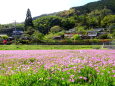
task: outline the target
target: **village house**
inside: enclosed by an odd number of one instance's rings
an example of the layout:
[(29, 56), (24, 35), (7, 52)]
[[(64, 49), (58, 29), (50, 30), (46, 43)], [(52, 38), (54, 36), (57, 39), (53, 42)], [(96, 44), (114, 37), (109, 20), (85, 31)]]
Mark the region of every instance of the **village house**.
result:
[(88, 31), (87, 34), (88, 37), (93, 38), (97, 37), (98, 35), (97, 31)]
[(64, 35), (59, 35), (61, 36), (56, 36), (52, 38), (55, 40), (62, 40), (64, 37)]
[(89, 31), (87, 32), (87, 36), (91, 37), (89, 38), (94, 38), (100, 36), (98, 35), (106, 34), (106, 32), (104, 32), (104, 28), (94, 28), (93, 31)]
[(64, 36), (66, 38), (70, 38), (75, 35), (79, 33), (65, 33)]
[(17, 30), (12, 32), (12, 37), (16, 37), (14, 36), (20, 37), (24, 32), (21, 30)]
[(73, 29), (69, 29), (69, 30), (65, 32), (64, 37), (66, 38), (70, 38), (74, 35), (79, 34), (78, 32), (77, 34), (74, 28)]
[(81, 38), (86, 39), (84, 38), (88, 39), (86, 38), (92, 38), (90, 39), (97, 37), (102, 34), (105, 34), (104, 29), (105, 28), (94, 28), (93, 31), (87, 31), (86, 35), (81, 34), (83, 33), (78, 33), (74, 30), (76, 29), (71, 29), (65, 32), (64, 37), (66, 38), (70, 38), (74, 35), (79, 34), (77, 35), (81, 36)]

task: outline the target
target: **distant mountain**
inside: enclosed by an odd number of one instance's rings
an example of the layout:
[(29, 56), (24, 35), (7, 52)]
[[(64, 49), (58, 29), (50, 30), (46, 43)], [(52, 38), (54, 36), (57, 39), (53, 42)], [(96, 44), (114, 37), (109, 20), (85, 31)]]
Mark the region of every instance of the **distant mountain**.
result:
[(33, 21), (34, 20), (41, 17), (48, 16), (53, 16), (57, 14), (57, 12), (53, 12), (55, 13), (43, 14), (39, 16), (33, 17)]
[(102, 9), (106, 7), (107, 8), (111, 10), (112, 10), (113, 13), (115, 13), (115, 0), (100, 0), (98, 1), (89, 3), (83, 6), (76, 7), (72, 7), (72, 9), (78, 10), (82, 13), (80, 14), (84, 13), (87, 13), (97, 9)]

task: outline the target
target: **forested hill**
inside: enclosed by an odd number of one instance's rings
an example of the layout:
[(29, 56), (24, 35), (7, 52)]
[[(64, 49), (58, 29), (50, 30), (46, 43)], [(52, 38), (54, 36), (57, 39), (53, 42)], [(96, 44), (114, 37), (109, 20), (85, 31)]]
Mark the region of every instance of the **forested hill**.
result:
[[(69, 15), (69, 16), (73, 16), (73, 14), (79, 14), (77, 13), (81, 14), (90, 13), (92, 11), (97, 10), (101, 10), (105, 8), (110, 9), (114, 15), (115, 13), (115, 0), (98, 0), (100, 1), (91, 2), (85, 5), (81, 6), (77, 7), (79, 6), (70, 8), (70, 10), (69, 10), (58, 12), (53, 13), (49, 14), (45, 14), (38, 16), (34, 17), (33, 20), (34, 20), (41, 17), (46, 16), (51, 16), (55, 15), (63, 17), (65, 17)], [(71, 10), (73, 9), (76, 11)]]
[(99, 9), (99, 10), (104, 8), (105, 7), (109, 9), (114, 13), (115, 13), (115, 0), (100, 0), (98, 1), (89, 3), (83, 6), (76, 7), (72, 7), (73, 9), (78, 10), (82, 13), (87, 13), (97, 9)]

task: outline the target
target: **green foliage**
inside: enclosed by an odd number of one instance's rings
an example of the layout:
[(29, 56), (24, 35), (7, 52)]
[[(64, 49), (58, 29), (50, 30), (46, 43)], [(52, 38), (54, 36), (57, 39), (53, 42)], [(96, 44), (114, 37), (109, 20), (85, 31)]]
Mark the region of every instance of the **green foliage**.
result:
[(36, 30), (32, 27), (30, 26), (26, 28), (27, 30), (23, 33), (30, 35), (32, 35), (35, 31)]
[(98, 37), (100, 39), (109, 39), (113, 36), (110, 34), (103, 34)]
[(17, 44), (30, 44), (32, 41), (31, 42), (32, 38), (31, 40), (31, 35), (30, 35), (26, 33), (25, 33), (17, 40)]
[(63, 30), (60, 26), (55, 26), (51, 27), (50, 31), (51, 33), (55, 33), (59, 32)]
[(66, 30), (70, 30), (68, 29), (74, 28), (75, 24), (75, 21), (73, 17), (69, 17), (71, 18), (63, 18), (62, 21), (62, 27)]
[(106, 15), (102, 21), (102, 25), (105, 26), (109, 26), (113, 23), (115, 23), (115, 15), (107, 15), (107, 17)]
[(114, 38), (115, 40), (115, 32), (113, 33), (112, 34), (112, 38)]
[(61, 25), (61, 19), (62, 21), (61, 17), (55, 16), (46, 16), (44, 17), (39, 18), (35, 20), (34, 19), (34, 24), (35, 26), (41, 33), (46, 34), (50, 31), (50, 28), (56, 25), (62, 26)]
[(110, 34), (114, 34), (115, 32), (115, 23), (113, 23), (109, 26), (108, 31)]
[(94, 27), (98, 26), (99, 22), (98, 18), (94, 17), (88, 17), (87, 22), (88, 25), (86, 26), (90, 27)]
[[(52, 69), (47, 69), (47, 70), (43, 68), (44, 67), (39, 68), (37, 72), (35, 72), (31, 70), (24, 72), (20, 71), (16, 74), (14, 74), (6, 76), (0, 76), (1, 80), (0, 78), (0, 85), (3, 86), (9, 85), (14, 86), (114, 86), (114, 77), (111, 77), (112, 73), (109, 74), (108, 72), (111, 72), (111, 69), (109, 68), (107, 68), (103, 70), (100, 69), (100, 71), (98, 74), (97, 71), (95, 69), (87, 66), (85, 67), (80, 69), (80, 72), (78, 72), (78, 70), (75, 71), (72, 69), (66, 71), (62, 71), (57, 69), (54, 67), (53, 69), (54, 71), (50, 70)], [(72, 81), (73, 80), (75, 81)]]
[(31, 12), (29, 8), (27, 11), (25, 22), (25, 30), (26, 28), (26, 31), (29, 26), (33, 27), (32, 17), (31, 16)]
[(64, 18), (57, 16), (46, 16), (39, 18), (35, 20), (34, 19), (34, 24), (35, 26), (41, 33), (46, 34), (49, 32), (51, 27), (55, 26), (59, 26), (65, 29), (66, 30), (73, 28), (75, 24), (75, 22), (73, 18)]
[(115, 11), (115, 7), (114, 7), (115, 5), (115, 1), (113, 0), (100, 0), (98, 1), (89, 3), (83, 6), (78, 7), (74, 7), (72, 8), (76, 10), (74, 11), (79, 10), (80, 12), (80, 14), (85, 14), (95, 10), (99, 9), (99, 10), (104, 8), (105, 7), (111, 10), (112, 10), (113, 14)]
[(57, 49), (92, 49), (99, 48), (102, 46), (100, 45), (57, 45), (59, 46), (55, 45), (9, 45), (11, 46), (7, 45), (0, 45), (1, 49), (0, 47), (0, 50), (41, 50), (45, 49), (43, 50)]
[(41, 33), (37, 31), (36, 31), (32, 34), (31, 38), (32, 36), (32, 41), (35, 43), (42, 42), (43, 40), (44, 35)]
[(63, 11), (58, 13), (57, 15), (63, 17), (68, 17), (74, 15), (75, 15), (75, 9), (68, 9), (70, 10)]
[(82, 38), (77, 34), (76, 35), (72, 35), (74, 36), (70, 39), (75, 40), (80, 40)]
[(55, 33), (50, 33), (44, 36), (44, 41), (47, 42), (54, 42), (56, 41), (52, 39), (57, 36), (61, 36), (65, 34), (64, 33), (62, 30), (61, 32)]
[(75, 27), (77, 33), (79, 33), (83, 35), (86, 35), (87, 34), (87, 30), (85, 30), (86, 28), (86, 26), (77, 26), (79, 27)]
[(5, 25), (0, 24), (0, 30), (6, 27), (5, 26)]
[(6, 35), (1, 36), (2, 39), (7, 39), (9, 37)]
[(107, 15), (113, 14), (111, 13), (113, 12), (109, 9), (105, 8), (104, 9), (98, 10), (98, 9), (91, 11), (92, 12), (87, 15), (92, 16), (101, 16), (102, 18), (106, 16)]

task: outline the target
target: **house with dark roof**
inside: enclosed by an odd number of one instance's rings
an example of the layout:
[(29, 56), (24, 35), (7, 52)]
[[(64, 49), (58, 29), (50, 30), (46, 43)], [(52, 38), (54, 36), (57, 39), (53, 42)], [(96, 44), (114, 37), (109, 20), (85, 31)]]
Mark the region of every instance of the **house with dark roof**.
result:
[(12, 32), (12, 37), (17, 36), (19, 37), (20, 36), (24, 33), (22, 30), (17, 30)]
[(97, 31), (88, 31), (87, 34), (88, 37), (93, 38), (97, 37), (98, 35)]
[(94, 28), (94, 31), (101, 32), (103, 32), (105, 28)]
[(79, 31), (79, 33), (75, 31), (74, 27), (73, 29), (71, 29), (65, 32), (64, 37), (69, 38), (70, 38), (74, 35), (79, 34), (77, 35), (81, 36), (81, 38), (85, 39), (89, 38), (87, 39), (92, 38), (93, 38), (97, 37), (102, 34), (106, 34), (106, 32), (104, 32), (104, 29), (106, 28), (95, 28), (91, 31), (87, 31), (87, 32), (84, 36), (81, 31), (80, 33)]

